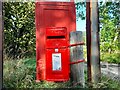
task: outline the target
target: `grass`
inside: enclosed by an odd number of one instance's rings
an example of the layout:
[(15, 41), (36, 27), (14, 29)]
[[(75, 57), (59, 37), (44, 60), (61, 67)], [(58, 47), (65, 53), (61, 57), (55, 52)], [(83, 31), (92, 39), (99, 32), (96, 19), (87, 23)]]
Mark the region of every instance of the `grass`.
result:
[(117, 81), (105, 76), (102, 76), (101, 78), (101, 82), (96, 84), (93, 84), (93, 87), (96, 88), (107, 88), (108, 90), (112, 88), (115, 88), (115, 90), (120, 90), (120, 82)]
[(69, 87), (70, 83), (68, 82), (70, 81), (61, 83), (49, 82), (45, 81), (37, 83), (35, 81), (36, 69), (35, 71), (36, 65), (36, 63), (35, 58), (29, 58), (31, 59), (27, 59), (21, 60), (23, 59), (17, 60), (4, 60), (3, 69), (3, 87), (8, 88), (60, 88), (60, 87), (62, 88)]
[[(33, 88), (31, 89), (36, 88), (81, 88), (81, 86), (79, 85), (73, 85), (70, 81), (66, 82), (60, 82), (58, 83), (54, 82), (50, 82), (44, 81), (37, 83), (35, 81), (36, 69), (35, 71), (36, 65), (36, 61), (34, 56), (33, 58), (29, 58), (17, 60), (13, 60), (12, 58), (7, 58), (4, 60), (3, 69), (3, 87), (6, 88)], [(108, 78), (104, 77), (101, 78), (101, 83), (95, 84), (93, 84), (93, 88), (120, 88), (120, 84), (116, 81), (114, 81)], [(86, 83), (85, 88), (88, 88), (87, 84)], [(85, 74), (85, 79), (86, 77), (86, 72)]]

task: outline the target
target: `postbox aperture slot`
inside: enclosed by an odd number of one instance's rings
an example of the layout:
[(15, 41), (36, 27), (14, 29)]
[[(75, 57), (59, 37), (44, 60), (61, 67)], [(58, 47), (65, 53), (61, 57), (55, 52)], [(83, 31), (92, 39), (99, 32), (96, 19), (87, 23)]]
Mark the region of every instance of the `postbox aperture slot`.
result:
[(66, 37), (64, 36), (47, 36), (47, 39), (64, 39)]

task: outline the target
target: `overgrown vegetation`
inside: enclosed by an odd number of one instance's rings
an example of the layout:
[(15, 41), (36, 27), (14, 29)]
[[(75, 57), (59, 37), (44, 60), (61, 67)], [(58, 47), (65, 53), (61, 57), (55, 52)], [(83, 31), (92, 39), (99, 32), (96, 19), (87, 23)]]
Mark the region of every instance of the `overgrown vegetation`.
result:
[(36, 65), (36, 63), (35, 58), (26, 59), (14, 60), (11, 58), (4, 58), (7, 60), (4, 60), (3, 73), (3, 78), (4, 84), (2, 85), (6, 88), (63, 88), (68, 87), (70, 86), (70, 82), (69, 81), (67, 82), (58, 83), (52, 82), (47, 82), (45, 81), (37, 83), (35, 81), (36, 69), (35, 71)]
[(105, 53), (101, 54), (101, 60), (105, 62), (112, 63), (114, 63), (119, 64), (120, 62), (120, 53), (110, 53), (112, 54), (108, 53)]
[[(52, 82), (42, 81), (38, 83), (35, 82), (35, 78), (36, 72), (35, 67), (36, 69), (36, 64), (35, 57), (31, 58), (16, 60), (11, 59), (13, 58), (6, 57), (4, 58), (3, 75), (3, 87), (6, 88), (33, 88), (31, 89), (36, 88), (82, 88), (81, 86), (76, 84), (71, 84), (73, 83), (69, 81), (67, 82)], [(108, 78), (104, 77), (101, 78), (101, 83), (95, 84), (93, 84), (93, 88), (120, 88), (120, 84), (116, 81), (114, 81)], [(88, 88), (87, 83), (87, 81), (84, 88)], [(85, 79), (87, 79), (86, 76), (86, 71), (85, 74)]]
[(5, 2), (4, 5), (3, 9), (4, 15), (4, 49), (5, 53), (14, 58), (21, 58), (29, 55), (30, 57), (31, 53), (33, 56), (35, 53), (35, 17), (34, 19), (35, 15), (35, 3), (31, 2), (27, 3), (23, 2), (8, 2), (10, 3)]
[(112, 63), (120, 63), (119, 54), (120, 56), (120, 21), (119, 23), (120, 19), (120, 14), (118, 14), (120, 11), (119, 12), (120, 5), (119, 5), (120, 3), (116, 1), (117, 2), (109, 2), (105, 3), (101, 2), (99, 5), (99, 13), (100, 19), (99, 17), (100, 21), (100, 46), (101, 56), (101, 60), (104, 61)]

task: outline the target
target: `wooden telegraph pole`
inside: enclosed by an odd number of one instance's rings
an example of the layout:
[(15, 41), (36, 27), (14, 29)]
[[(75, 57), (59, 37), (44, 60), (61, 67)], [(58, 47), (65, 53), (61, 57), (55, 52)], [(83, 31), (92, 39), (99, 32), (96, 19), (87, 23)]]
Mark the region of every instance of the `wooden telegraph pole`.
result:
[(98, 16), (99, 18), (98, 13), (98, 1), (96, 0), (87, 0), (88, 2), (86, 4), (86, 29), (87, 45), (87, 62), (88, 78), (88, 82), (97, 83), (99, 82), (101, 74), (100, 65), (100, 55), (99, 40), (99, 27), (98, 20), (99, 20)]
[(2, 44), (3, 38), (2, 34), (3, 36), (3, 29), (2, 16), (2, 1), (0, 1), (0, 90), (2, 89), (2, 84), (3, 80), (2, 78), (3, 72), (2, 71), (2, 67), (3, 61), (2, 63), (3, 59), (2, 61), (3, 57), (3, 45)]

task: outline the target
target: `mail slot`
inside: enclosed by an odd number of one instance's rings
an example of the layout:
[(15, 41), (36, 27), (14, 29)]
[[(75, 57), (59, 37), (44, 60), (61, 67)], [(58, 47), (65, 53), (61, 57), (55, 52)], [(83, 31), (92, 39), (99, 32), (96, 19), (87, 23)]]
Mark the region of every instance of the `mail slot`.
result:
[(49, 28), (46, 28), (46, 80), (51, 81), (65, 81), (69, 80), (69, 50), (67, 46), (68, 46), (67, 32), (67, 28), (63, 27), (53, 27)]

